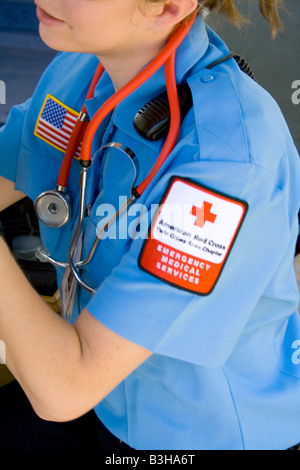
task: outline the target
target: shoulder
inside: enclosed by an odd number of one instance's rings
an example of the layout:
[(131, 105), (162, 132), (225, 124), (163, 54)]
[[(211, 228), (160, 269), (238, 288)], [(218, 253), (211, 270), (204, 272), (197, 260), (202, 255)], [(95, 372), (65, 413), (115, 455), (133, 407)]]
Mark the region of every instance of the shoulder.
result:
[(269, 202), (277, 197), (283, 198), (284, 203), (293, 208), (293, 214), (297, 213), (299, 204), (300, 161), (299, 156), (282, 113), (274, 98), (256, 82), (239, 69), (238, 65), (231, 59), (211, 69), (204, 67), (195, 69), (187, 80), (193, 96), (193, 106), (183, 125), (188, 132), (189, 140), (185, 139), (183, 149), (186, 155), (191, 152), (191, 161), (180, 168), (180, 175), (192, 178), (208, 186), (224, 193), (246, 200), (253, 207), (262, 203), (262, 198)]
[(258, 165), (270, 171), (278, 164), (288, 146), (292, 152), (296, 152), (285, 120), (279, 107), (271, 95), (256, 82), (240, 70), (233, 58), (222, 64), (211, 69), (205, 68), (193, 74), (188, 80), (193, 96), (195, 120), (200, 148), (201, 159), (219, 161), (243, 162)]

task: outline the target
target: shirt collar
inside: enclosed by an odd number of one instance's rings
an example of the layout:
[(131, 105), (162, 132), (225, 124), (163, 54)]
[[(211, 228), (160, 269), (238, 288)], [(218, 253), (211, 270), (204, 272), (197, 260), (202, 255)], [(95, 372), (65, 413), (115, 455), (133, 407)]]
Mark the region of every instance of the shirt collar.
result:
[[(147, 143), (143, 138), (138, 135), (133, 126), (133, 120), (135, 115), (146, 103), (166, 90), (164, 67), (162, 67), (143, 84), (120, 103), (113, 112), (113, 121), (114, 125), (127, 134)], [(199, 14), (194, 24), (190, 31), (176, 52), (176, 63), (175, 70), (177, 83), (183, 83), (188, 73), (201, 58), (204, 55), (209, 43), (204, 21)], [(108, 75), (105, 71), (95, 91), (94, 98), (87, 101), (86, 106), (91, 118), (99, 108), (113, 92), (113, 85)]]
[[(116, 109), (114, 115), (114, 124), (120, 129), (131, 136), (138, 133), (134, 130), (133, 121), (134, 117), (139, 110), (149, 101), (166, 91), (166, 87), (164, 67), (162, 67), (133, 93), (121, 102)], [(185, 83), (185, 78), (190, 70), (201, 58), (208, 46), (209, 42), (204, 23), (199, 14), (191, 30), (177, 50), (175, 66), (176, 83)], [(137, 138), (145, 142), (143, 138), (139, 136)]]

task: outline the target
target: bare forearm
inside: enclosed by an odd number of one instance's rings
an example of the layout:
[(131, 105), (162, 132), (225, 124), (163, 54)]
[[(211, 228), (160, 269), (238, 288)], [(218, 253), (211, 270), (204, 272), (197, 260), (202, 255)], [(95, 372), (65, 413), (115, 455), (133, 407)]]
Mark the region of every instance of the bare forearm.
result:
[(23, 387), (31, 402), (39, 414), (43, 414), (43, 408), (46, 404), (51, 408), (54, 402), (61, 410), (64, 406), (64, 400), (70, 396), (70, 389), (80, 370), (81, 358), (81, 345), (76, 329), (70, 325), (52, 311), (32, 288), (27, 281), (13, 259), (4, 241), (0, 240), (1, 271), (0, 296), (0, 339), (6, 344), (6, 361), (9, 368)]
[(74, 419), (89, 411), (107, 395), (134, 370), (153, 354), (146, 349), (116, 334), (96, 319), (84, 308), (73, 327), (67, 323), (47, 306), (29, 284), (13, 259), (4, 241), (0, 238), (0, 274), (2, 281), (0, 285), (0, 340), (6, 344), (7, 365), (20, 383), (39, 416), (50, 421), (66, 421)]

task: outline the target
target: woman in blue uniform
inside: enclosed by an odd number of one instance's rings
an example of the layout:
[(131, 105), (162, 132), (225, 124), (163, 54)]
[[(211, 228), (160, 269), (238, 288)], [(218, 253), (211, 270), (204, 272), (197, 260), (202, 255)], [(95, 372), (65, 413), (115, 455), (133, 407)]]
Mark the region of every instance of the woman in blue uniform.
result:
[[(164, 449), (287, 449), (299, 443), (300, 395), (300, 322), (297, 310), (299, 299), (293, 264), (298, 228), (300, 161), (281, 112), (270, 96), (251, 78), (241, 71), (222, 40), (203, 23), (203, 8), (219, 9), (235, 21), (239, 18), (233, 2), (183, 0), (143, 1), (36, 1), (41, 37), (51, 47), (61, 51), (43, 75), (31, 100), (12, 109), (6, 124), (0, 131), (1, 210), (26, 195), (36, 203), (44, 249), (41, 255), (55, 264), (65, 316), (55, 315), (26, 281), (1, 238), (0, 243), (1, 262), (0, 309), (0, 355), (18, 381), (0, 391), (0, 448), (9, 449)], [(159, 110), (158, 131), (149, 119), (156, 98), (166, 92), (166, 81), (170, 100), (170, 124), (163, 125), (164, 116)], [(275, 30), (278, 25), (278, 1), (260, 1), (261, 11)], [(126, 91), (129, 84), (172, 46), (177, 52), (167, 55), (148, 76)], [(174, 84), (181, 85), (181, 125), (179, 130), (177, 93)]]

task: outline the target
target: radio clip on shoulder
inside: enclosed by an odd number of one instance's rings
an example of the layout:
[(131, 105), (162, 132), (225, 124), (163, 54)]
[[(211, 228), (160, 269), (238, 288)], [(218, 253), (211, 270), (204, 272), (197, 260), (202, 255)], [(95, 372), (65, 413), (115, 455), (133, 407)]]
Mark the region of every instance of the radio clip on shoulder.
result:
[[(151, 100), (142, 107), (135, 116), (133, 123), (135, 128), (139, 135), (140, 135), (147, 140), (152, 141), (157, 141), (167, 134), (170, 123), (170, 111), (167, 93), (166, 92)], [(191, 92), (188, 85), (178, 85), (177, 87), (181, 113), (181, 119), (183, 119), (193, 104)]]
[[(152, 141), (156, 141), (165, 136), (168, 132), (170, 121), (170, 111), (167, 93), (167, 91), (147, 103), (138, 111), (134, 118), (133, 124), (137, 133), (147, 140)], [(193, 105), (192, 96), (189, 86), (186, 84), (184, 85), (177, 85), (181, 114), (181, 120), (183, 120), (187, 113)], [(240, 56), (234, 53), (230, 53), (230, 54), (221, 58), (206, 66), (208, 70), (232, 58), (236, 61), (240, 69), (255, 80), (254, 74), (247, 62)]]

